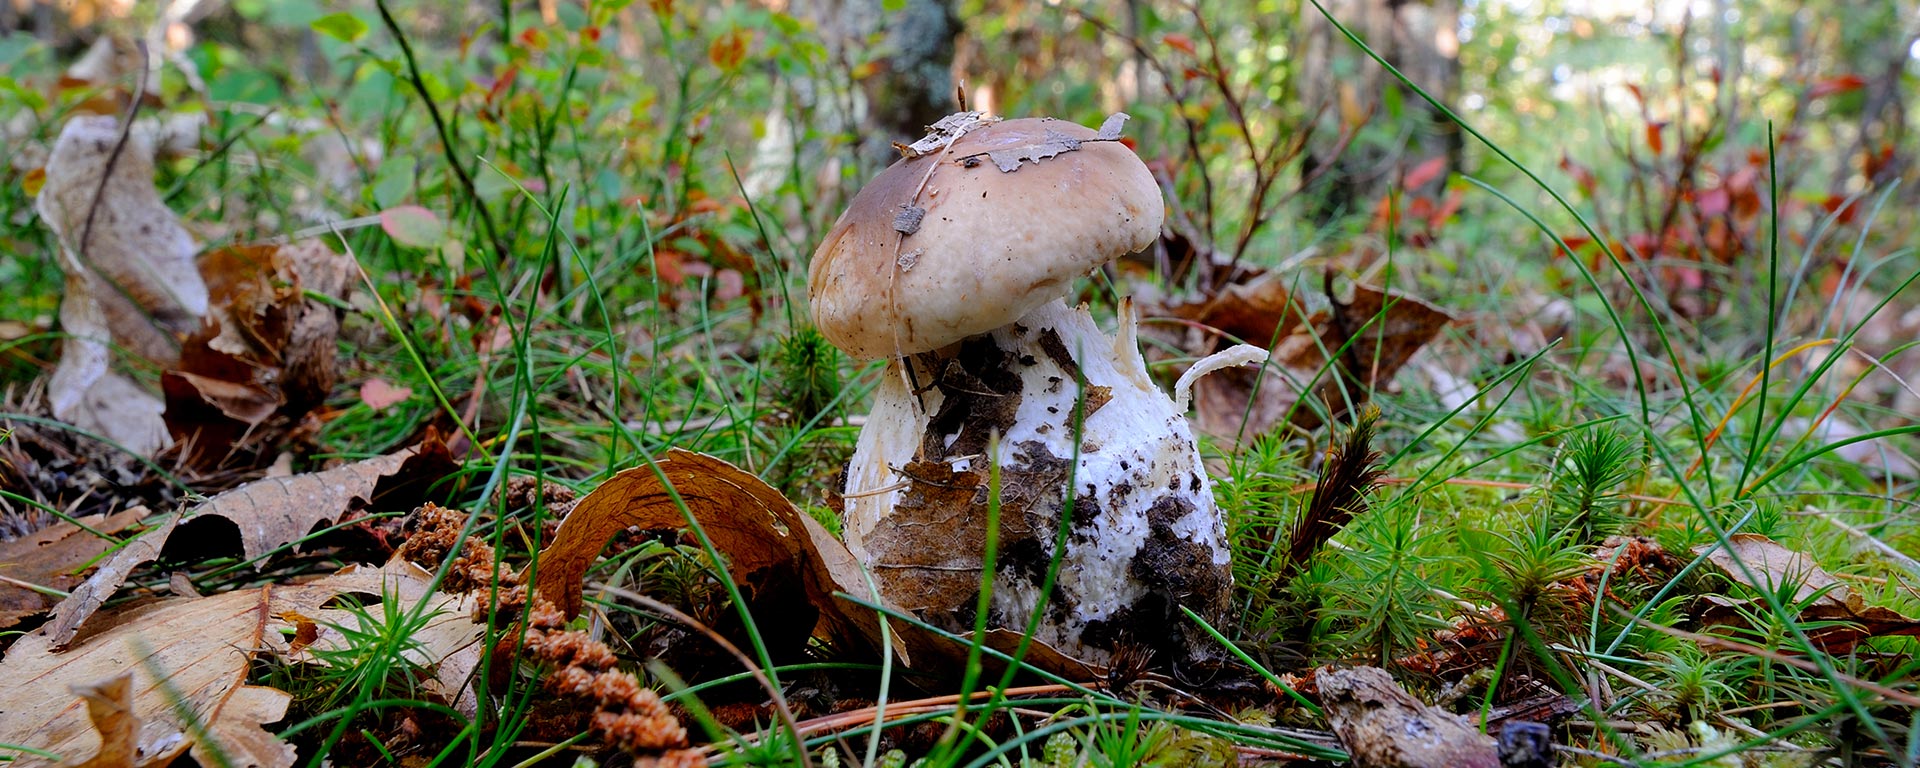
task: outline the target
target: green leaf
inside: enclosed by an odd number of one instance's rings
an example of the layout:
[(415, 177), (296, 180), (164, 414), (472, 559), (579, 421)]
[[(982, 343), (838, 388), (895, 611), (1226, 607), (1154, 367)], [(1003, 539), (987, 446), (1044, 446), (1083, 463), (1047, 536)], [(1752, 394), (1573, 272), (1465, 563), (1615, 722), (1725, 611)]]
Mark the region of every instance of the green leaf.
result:
[(350, 13), (335, 13), (313, 20), (310, 24), (311, 28), (318, 33), (349, 43), (355, 43), (368, 32), (368, 25)]
[(443, 222), (431, 211), (416, 205), (406, 205), (385, 210), (380, 215), (381, 228), (398, 244), (405, 247), (426, 249), (440, 246), (447, 238), (447, 230)]

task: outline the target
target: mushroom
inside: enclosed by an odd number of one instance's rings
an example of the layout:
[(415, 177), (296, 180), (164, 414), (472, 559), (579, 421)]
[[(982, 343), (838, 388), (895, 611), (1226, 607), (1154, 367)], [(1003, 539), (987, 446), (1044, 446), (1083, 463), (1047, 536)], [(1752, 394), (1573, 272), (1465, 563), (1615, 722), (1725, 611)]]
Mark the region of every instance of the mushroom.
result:
[[(1211, 645), (1178, 610), (1183, 605), (1208, 616), (1223, 610), (1232, 582), (1224, 524), (1185, 415), (1185, 388), (1200, 371), (1264, 357), (1245, 348), (1214, 356), (1181, 379), (1179, 405), (1153, 383), (1138, 348), (1131, 302), (1122, 301), (1117, 336), (1103, 332), (1085, 308), (1063, 302), (1076, 279), (1157, 239), (1165, 211), (1158, 187), (1142, 160), (1116, 139), (1120, 122), (1111, 118), (1101, 132), (1049, 118), (1000, 120), (963, 112), (943, 121), (858, 193), (813, 256), (808, 280), (812, 319), (825, 337), (857, 359), (891, 358), (846, 472), (843, 537), (889, 601), (947, 630), (971, 631), (981, 585), (986, 523), (996, 475), (1000, 528), (988, 626), (1019, 630), (1028, 624), (1053, 557), (1062, 561), (1035, 638), (1086, 663), (1105, 665), (1124, 647), (1151, 649), (1164, 663), (1207, 656)], [(1054, 551), (1062, 514), (1068, 515), (1064, 552)]]

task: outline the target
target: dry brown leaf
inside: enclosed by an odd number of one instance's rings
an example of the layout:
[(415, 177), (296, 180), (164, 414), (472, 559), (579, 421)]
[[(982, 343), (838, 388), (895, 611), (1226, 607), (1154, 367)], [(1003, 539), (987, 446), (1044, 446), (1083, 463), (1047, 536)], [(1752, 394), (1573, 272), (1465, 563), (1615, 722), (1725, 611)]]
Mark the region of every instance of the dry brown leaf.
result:
[(72, 692), (84, 700), (87, 708), (89, 721), (99, 735), (101, 744), (94, 757), (80, 764), (81, 768), (114, 768), (135, 764), (138, 758), (137, 737), (140, 725), (134, 710), (134, 701), (131, 688), (132, 674), (124, 673), (97, 683), (73, 686)]
[(212, 516), (226, 518), (239, 528), (244, 559), (256, 561), (270, 551), (307, 535), (316, 526), (382, 497), (383, 484), (433, 482), (449, 472), (452, 462), (443, 445), (435, 440), (414, 448), (317, 473), (285, 477), (263, 478), (215, 496), (180, 515), (169, 516), (163, 524), (123, 548), (54, 609), (47, 630), (57, 648), (69, 643), (84, 621), (116, 591), (135, 567), (154, 559), (180, 522)]
[(325, 399), (336, 381), (337, 310), (308, 294), (345, 299), (354, 270), (352, 260), (313, 240), (285, 246), (234, 246), (209, 252), (199, 257), (198, 266), (207, 283), (211, 302), (208, 321), (184, 341), (177, 366), (161, 379), (166, 398), (166, 420), (174, 438), (190, 444), (190, 461), (201, 466), (225, 463), (238, 453), (245, 465), (268, 457), (282, 436)]
[(167, 445), (167, 435), (159, 420), (158, 399), (111, 370), (111, 349), (114, 344), (164, 366), (177, 359), (180, 336), (193, 329), (208, 307), (207, 291), (191, 261), (197, 246), (176, 215), (164, 204), (154, 186), (154, 149), (148, 136), (135, 131), (122, 142), (121, 122), (110, 116), (79, 116), (67, 122), (46, 165), (45, 181), (35, 207), (60, 241), (67, 286), (60, 313), (63, 328), (69, 335), (48, 396), (57, 417), (118, 442), (136, 454), (151, 455)]
[[(293, 626), (295, 635), (277, 633), (266, 639), (267, 647), (301, 662), (316, 663), (315, 650), (344, 648), (349, 642), (339, 628), (372, 629), (358, 626), (364, 616), (344, 608), (322, 608), (326, 601), (314, 601), (310, 595), (354, 593), (398, 600), (406, 607), (420, 606), (428, 618), (408, 636), (419, 644), (406, 650), (403, 655), (411, 662), (434, 673), (424, 689), (468, 716), (477, 715), (478, 698), (471, 684), (481, 659), (486, 626), (472, 620), (475, 604), (489, 598), (485, 591), (459, 596), (429, 591), (433, 574), (419, 566), (396, 558), (379, 569), (354, 566), (300, 587), (302, 593), (285, 598), (276, 594), (274, 619), (278, 626)], [(364, 617), (378, 622), (384, 618), (384, 612), (368, 605)], [(306, 627), (312, 627), (310, 636), (300, 637)]]
[[(77, 574), (116, 542), (94, 534), (114, 534), (137, 522), (148, 513), (144, 507), (136, 507), (110, 516), (102, 515), (78, 520), (92, 531), (65, 520), (15, 540), (0, 543), (0, 577), (57, 590), (66, 591), (82, 581)], [(11, 627), (22, 618), (46, 611), (56, 603), (55, 597), (8, 582), (0, 582), (0, 629)]]
[(759, 478), (712, 456), (674, 449), (656, 462), (666, 482), (647, 465), (618, 473), (579, 501), (540, 556), (537, 589), (571, 617), (583, 608), (583, 582), (586, 572), (612, 537), (633, 526), (652, 530), (685, 528), (688, 523), (667, 487), (674, 489), (728, 562), (728, 570), (757, 614), (773, 645), (800, 646), (823, 619), (824, 635), (840, 641), (878, 642), (878, 624), (871, 612), (832, 597), (835, 589), (867, 595), (865, 580), (844, 545)]
[[(1246, 441), (1272, 430), (1286, 420), (1303, 429), (1319, 426), (1320, 416), (1298, 401), (1308, 395), (1336, 416), (1366, 402), (1370, 391), (1387, 383), (1418, 350), (1433, 339), (1453, 318), (1445, 311), (1407, 295), (1356, 284), (1349, 301), (1334, 300), (1331, 308), (1317, 312), (1302, 322), (1305, 311), (1275, 272), (1227, 288), (1207, 303), (1168, 308), (1167, 313), (1215, 328), (1246, 343), (1269, 346), (1271, 357), (1265, 366), (1227, 369), (1200, 380), (1194, 388), (1197, 427), (1218, 439)], [(1328, 366), (1327, 354), (1339, 353), (1335, 366)]]
[[(220, 722), (220, 710), (244, 681), (252, 651), (260, 646), (270, 588), (227, 593), (200, 599), (170, 599), (111, 611), (98, 616), (98, 628), (65, 653), (56, 652), (45, 632), (34, 632), (17, 641), (0, 664), (0, 678), (19, 683), (0, 708), (0, 743), (17, 744), (58, 754), (68, 763), (102, 754), (101, 737), (82, 714), (69, 688), (127, 672), (136, 680), (132, 710), (139, 725), (135, 759), (115, 765), (165, 765), (190, 746), (192, 724)], [(21, 765), (52, 765), (49, 761), (27, 756)], [(278, 765), (292, 765), (291, 749)]]
[(264, 727), (283, 720), (292, 701), (291, 693), (264, 686), (244, 685), (235, 689), (208, 728), (209, 742), (196, 740), (191, 749), (192, 758), (201, 766), (229, 765), (256, 768), (293, 765), (297, 756), (297, 750)]
[[(21, 637), (0, 662), (0, 679), (19, 682), (18, 693), (0, 701), (0, 741), (59, 754), (67, 764), (91, 755), (99, 765), (164, 766), (190, 747), (201, 764), (230, 764), (264, 766), (292, 766), (296, 751), (261, 727), (282, 720), (292, 697), (280, 691), (243, 685), (253, 654), (266, 650), (288, 652), (289, 631), (311, 616), (338, 625), (356, 621), (346, 610), (324, 607), (341, 594), (362, 593), (412, 602), (427, 600), (434, 619), (413, 636), (423, 644), (409, 656), (425, 669), (443, 668), (457, 676), (442, 684), (456, 697), (477, 663), (482, 627), (467, 619), (470, 606), (427, 590), (432, 575), (402, 561), (381, 569), (355, 568), (305, 584), (269, 586), (199, 598), (173, 598), (100, 613), (68, 651), (58, 651), (46, 629)], [(136, 760), (104, 760), (101, 731), (83, 716), (70, 690), (118, 674), (130, 674), (134, 681), (132, 701), (123, 708), (132, 715), (110, 723), (137, 722)], [(342, 643), (337, 629), (323, 629), (317, 644)], [(29, 756), (20, 765), (49, 765), (53, 763)], [(200, 741), (195, 731), (202, 725), (212, 740)]]
[[(655, 463), (722, 554), (762, 628), (782, 635), (773, 641), (798, 642), (813, 634), (871, 649), (881, 646), (880, 617), (872, 609), (834, 596), (835, 591), (857, 596), (893, 611), (905, 612), (894, 602), (876, 597), (862, 568), (843, 543), (757, 477), (722, 460), (674, 448)], [(562, 523), (553, 543), (540, 554), (537, 590), (572, 617), (581, 610), (584, 575), (610, 538), (630, 528), (675, 529), (686, 527), (686, 520), (653, 468), (643, 466), (621, 472), (584, 497)], [(907, 663), (933, 664), (964, 661), (968, 646), (904, 622), (891, 621), (893, 650)], [(1027, 662), (1045, 670), (1085, 677), (1101, 670), (1037, 640), (1028, 647)], [(1018, 633), (998, 630), (988, 633), (986, 645), (1011, 654), (1021, 638)]]
[[(1860, 596), (1815, 563), (1808, 555), (1789, 549), (1762, 535), (1742, 533), (1730, 536), (1726, 547), (1710, 544), (1693, 548), (1730, 580), (1756, 590), (1778, 593), (1778, 587), (1792, 585), (1795, 591), (1792, 602), (1805, 605), (1797, 618), (1808, 623), (1841, 622), (1807, 630), (1808, 639), (1828, 653), (1845, 653), (1862, 640), (1873, 637), (1897, 635), (1920, 635), (1920, 620), (1883, 607), (1868, 605)], [(1705, 624), (1744, 624), (1741, 610), (1765, 612), (1769, 609), (1757, 599), (1739, 599), (1709, 594), (1702, 597), (1704, 607), (1698, 618)]]

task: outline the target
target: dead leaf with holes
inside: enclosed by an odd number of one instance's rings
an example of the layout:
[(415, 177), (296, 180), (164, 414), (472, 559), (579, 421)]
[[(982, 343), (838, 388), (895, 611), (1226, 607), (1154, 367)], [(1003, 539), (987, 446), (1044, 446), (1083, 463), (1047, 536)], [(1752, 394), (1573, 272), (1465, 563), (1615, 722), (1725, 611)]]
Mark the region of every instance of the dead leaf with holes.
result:
[(61, 521), (26, 536), (0, 543), (0, 589), (0, 630), (12, 627), (24, 618), (44, 612), (57, 603), (56, 596), (24, 586), (29, 585), (55, 591), (66, 591), (82, 581), (78, 573), (89, 567), (92, 561), (117, 543), (111, 536), (140, 521), (149, 512), (143, 507), (137, 507), (112, 515), (98, 515), (71, 522)]
[[(293, 654), (288, 642), (299, 622), (314, 620), (337, 627), (361, 620), (333, 603), (347, 593), (423, 606), (429, 621), (411, 636), (420, 643), (408, 650), (408, 658), (423, 669), (452, 675), (442, 685), (452, 703), (476, 667), (484, 628), (468, 619), (471, 606), (429, 589), (431, 574), (409, 563), (396, 562), (382, 568), (354, 568), (305, 584), (268, 586), (199, 598), (174, 598), (117, 608), (99, 614), (66, 651), (59, 651), (46, 629), (21, 637), (0, 661), (0, 677), (18, 684), (0, 704), (0, 742), (57, 754), (64, 765), (91, 758), (97, 765), (164, 766), (190, 748), (201, 765), (292, 766), (295, 750), (261, 727), (283, 719), (292, 696), (275, 689), (244, 685), (253, 656), (264, 651)], [(121, 711), (90, 722), (73, 690), (91, 686), (104, 691), (98, 699)], [(130, 724), (136, 731), (131, 760), (110, 753), (119, 741), (100, 734)], [(343, 643), (338, 629), (325, 629), (303, 653)], [(112, 695), (112, 679), (131, 675), (131, 700)], [(15, 764), (32, 766), (57, 764), (28, 752)], [(376, 618), (384, 614), (376, 606), (367, 614)]]
[[(1239, 445), (1287, 423), (1308, 430), (1321, 424), (1321, 412), (1337, 417), (1368, 401), (1371, 392), (1389, 382), (1413, 355), (1454, 319), (1447, 311), (1403, 293), (1355, 284), (1348, 299), (1340, 300), (1326, 284), (1329, 307), (1310, 313), (1302, 299), (1287, 289), (1288, 276), (1264, 272), (1225, 289), (1207, 301), (1161, 308), (1160, 313), (1183, 319), (1209, 332), (1189, 331), (1173, 341), (1201, 356), (1229, 343), (1243, 342), (1266, 347), (1272, 353), (1266, 365), (1231, 368), (1201, 379), (1194, 388), (1197, 428), (1210, 435)], [(1300, 402), (1304, 397), (1324, 410)]]
[[(1755, 590), (1779, 594), (1785, 588), (1793, 588), (1792, 604), (1801, 607), (1797, 618), (1808, 625), (1807, 638), (1827, 653), (1844, 654), (1862, 640), (1882, 636), (1920, 636), (1920, 621), (1884, 607), (1868, 605), (1858, 593), (1820, 567), (1810, 556), (1785, 547), (1760, 534), (1734, 534), (1724, 547), (1716, 544), (1701, 545), (1692, 550), (1730, 580)], [(1743, 599), (1711, 594), (1703, 596), (1697, 619), (1708, 625), (1743, 625), (1748, 623), (1743, 614), (1768, 612), (1768, 606), (1760, 599)]]
[(45, 631), (55, 647), (65, 647), (94, 612), (117, 590), (134, 568), (157, 557), (179, 524), (221, 517), (240, 529), (241, 557), (260, 566), (266, 553), (306, 536), (317, 526), (339, 519), (345, 513), (375, 505), (410, 506), (420, 487), (429, 486), (450, 474), (457, 464), (436, 436), (420, 446), (317, 473), (261, 479), (220, 494), (168, 520), (121, 549), (56, 607)]
[(208, 305), (207, 290), (193, 264), (196, 243), (154, 187), (154, 149), (149, 138), (137, 131), (123, 138), (120, 121), (110, 116), (80, 116), (65, 124), (48, 161), (35, 208), (58, 238), (67, 289), (59, 312), (63, 331), (68, 335), (47, 395), (56, 417), (116, 442), (137, 455), (150, 456), (169, 445), (158, 397), (112, 369), (112, 350), (116, 345), (167, 368), (178, 358), (180, 339), (197, 326)]

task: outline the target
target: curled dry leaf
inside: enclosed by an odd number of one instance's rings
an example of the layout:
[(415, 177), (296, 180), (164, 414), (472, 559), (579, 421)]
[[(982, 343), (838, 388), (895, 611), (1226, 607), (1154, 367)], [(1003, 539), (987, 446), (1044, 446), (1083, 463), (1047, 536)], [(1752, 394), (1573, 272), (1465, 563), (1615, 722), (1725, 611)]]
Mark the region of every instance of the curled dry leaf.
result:
[[(583, 577), (609, 539), (628, 528), (669, 529), (685, 528), (688, 522), (667, 488), (670, 484), (728, 562), (729, 571), (746, 596), (770, 647), (785, 641), (791, 649), (811, 635), (874, 650), (881, 644), (880, 617), (870, 608), (835, 596), (835, 592), (858, 596), (896, 612), (902, 609), (891, 600), (878, 598), (857, 561), (843, 543), (757, 477), (717, 458), (674, 448), (656, 462), (661, 474), (646, 466), (623, 471), (584, 497), (562, 523), (553, 543), (540, 554), (537, 589), (569, 617), (583, 609)], [(935, 663), (964, 661), (968, 647), (910, 624), (890, 621), (892, 648), (905, 662), (931, 669)], [(1047, 670), (1083, 678), (1101, 673), (1101, 667), (1071, 657), (1039, 640), (1029, 645), (1026, 662)], [(994, 629), (984, 640), (989, 647), (1011, 654), (1022, 639), (1018, 633)]]
[[(1844, 654), (1860, 641), (1872, 637), (1896, 635), (1920, 636), (1920, 621), (1884, 607), (1868, 605), (1863, 598), (1816, 564), (1810, 556), (1787, 548), (1760, 534), (1734, 534), (1723, 547), (1711, 543), (1693, 549), (1729, 579), (1753, 589), (1777, 593), (1779, 587), (1793, 585), (1795, 605), (1803, 605), (1798, 619), (1809, 624), (1808, 638), (1827, 653)], [(1712, 594), (1703, 596), (1699, 619), (1706, 624), (1743, 624), (1741, 608), (1766, 610), (1759, 600), (1730, 598)]]
[(220, 494), (180, 514), (168, 517), (165, 523), (125, 546), (53, 609), (53, 616), (44, 630), (55, 648), (67, 646), (84, 622), (117, 590), (134, 568), (155, 558), (180, 523), (208, 517), (222, 517), (238, 527), (244, 558), (257, 563), (267, 552), (304, 537), (321, 523), (337, 520), (342, 514), (381, 500), (391, 488), (401, 485), (430, 484), (449, 474), (455, 464), (443, 445), (434, 439), (422, 446), (317, 473), (261, 479)]
[(21, 586), (25, 583), (64, 592), (82, 581), (78, 573), (117, 542), (97, 534), (112, 535), (136, 523), (148, 513), (144, 507), (135, 507), (110, 516), (103, 515), (79, 520), (86, 528), (64, 521), (11, 541), (0, 542), (0, 574), (9, 580), (0, 584), (0, 630), (14, 626), (22, 618), (46, 611), (57, 602), (53, 596)]
[(80, 764), (81, 768), (109, 768), (136, 764), (138, 757), (137, 738), (140, 723), (135, 712), (131, 685), (133, 676), (129, 673), (122, 674), (99, 682), (72, 686), (72, 692), (86, 703), (89, 720), (100, 737), (100, 747), (92, 758)]
[[(278, 690), (244, 685), (253, 654), (266, 649), (289, 653), (288, 642), (300, 622), (316, 616), (340, 625), (355, 621), (346, 611), (325, 607), (342, 593), (370, 594), (413, 603), (426, 599), (433, 619), (412, 637), (422, 643), (408, 657), (426, 670), (450, 669), (455, 681), (443, 685), (463, 686), (477, 663), (482, 628), (467, 618), (469, 606), (427, 590), (432, 575), (403, 561), (381, 569), (355, 568), (302, 585), (274, 585), (199, 598), (175, 598), (118, 608), (99, 614), (69, 650), (58, 651), (46, 628), (18, 639), (0, 664), (0, 678), (20, 683), (0, 705), (0, 742), (58, 754), (67, 765), (93, 755), (97, 765), (165, 766), (191, 746), (202, 765), (292, 766), (296, 751), (261, 727), (283, 719), (292, 696)], [(99, 729), (82, 714), (70, 689), (92, 685), (120, 674), (132, 676), (132, 700), (108, 723), (116, 727), (137, 723), (133, 758), (99, 762), (105, 754)], [(341, 643), (337, 630), (322, 630), (315, 644)], [(27, 754), (18, 765), (56, 764)]]
[(832, 640), (877, 643), (879, 624), (871, 612), (832, 597), (835, 590), (868, 595), (864, 577), (845, 546), (768, 484), (720, 459), (674, 448), (657, 461), (659, 474), (646, 465), (618, 473), (579, 501), (540, 556), (537, 589), (571, 618), (582, 610), (584, 575), (610, 539), (628, 528), (679, 529), (689, 525), (674, 497), (675, 492), (727, 561), (728, 570), (747, 599), (771, 645), (796, 648), (817, 630)]
[(59, 316), (67, 337), (48, 395), (56, 417), (117, 442), (133, 453), (149, 457), (169, 444), (158, 398), (111, 370), (111, 350), (115, 345), (163, 366), (170, 366), (179, 355), (179, 338), (195, 327), (208, 306), (207, 291), (192, 263), (196, 245), (175, 214), (164, 204), (153, 184), (154, 147), (141, 131), (123, 137), (120, 121), (108, 116), (79, 116), (67, 122), (47, 163), (36, 209), (59, 239), (66, 289)]
[(357, 269), (350, 257), (333, 252), (317, 241), (304, 241), (286, 246), (236, 246), (208, 252), (199, 258), (199, 270), (208, 283), (212, 303), (208, 320), (183, 342), (177, 367), (161, 378), (166, 398), (166, 421), (174, 437), (190, 445), (190, 461), (203, 466), (224, 462), (237, 455), (253, 459), (268, 458), (281, 437), (324, 400), (336, 381), (337, 309), (309, 295), (345, 299)]
[(928, 134), (910, 145), (894, 144), (895, 148), (905, 158), (913, 158), (941, 151), (966, 132), (981, 125), (997, 122), (1000, 118), (990, 116), (980, 111), (965, 111), (947, 115), (928, 127)]

